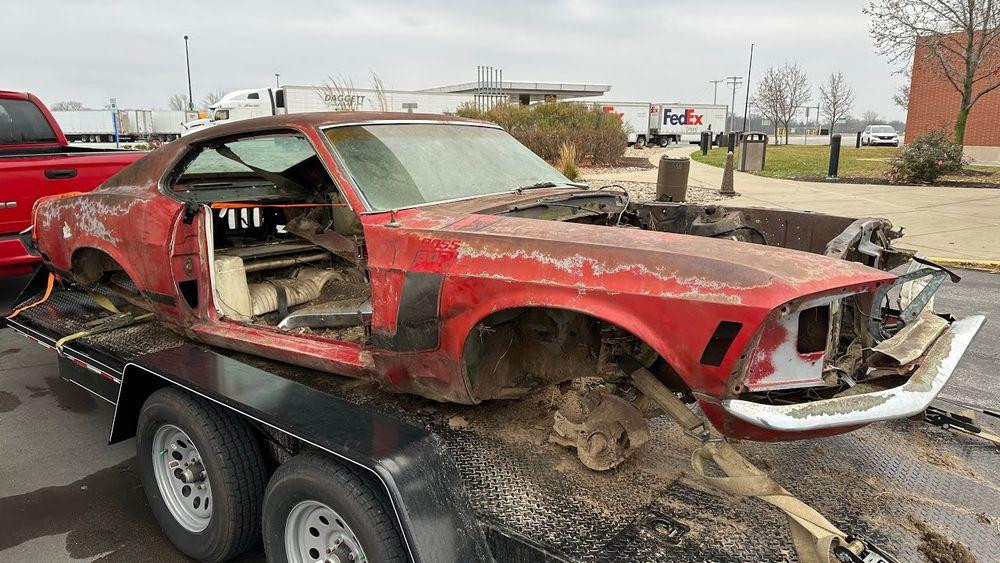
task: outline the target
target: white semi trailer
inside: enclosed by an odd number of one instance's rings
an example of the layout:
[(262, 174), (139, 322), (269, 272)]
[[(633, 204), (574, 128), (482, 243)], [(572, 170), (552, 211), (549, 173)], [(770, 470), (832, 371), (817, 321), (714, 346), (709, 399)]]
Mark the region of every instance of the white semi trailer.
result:
[(727, 105), (670, 103), (626, 102), (594, 102), (603, 111), (618, 114), (628, 132), (628, 143), (643, 146), (648, 144), (653, 145), (666, 146), (672, 143), (686, 142), (699, 143), (702, 132), (708, 131), (712, 133), (714, 142), (716, 134), (725, 132), (728, 109)]
[(651, 104), (649, 116), (647, 143), (665, 146), (671, 142), (675, 143), (684, 142), (696, 143), (700, 142), (701, 132), (712, 132), (713, 142), (717, 134), (725, 132), (728, 109), (727, 105), (670, 103)]
[(167, 110), (141, 110), (120, 109), (116, 110), (85, 110), (55, 111), (51, 113), (70, 142), (114, 142), (116, 124), (119, 141), (126, 142), (149, 139), (168, 141), (179, 137), (183, 129), (182, 125), (198, 114), (194, 112)]
[(280, 87), (237, 90), (227, 94), (209, 109), (209, 117), (185, 123), (184, 135), (208, 126), (262, 116), (309, 112), (354, 110), (359, 111), (382, 111), (454, 114), (462, 104), (474, 102), (472, 94), (449, 94), (387, 90), (380, 93), (370, 89), (347, 89), (340, 91), (325, 87), (284, 85)]

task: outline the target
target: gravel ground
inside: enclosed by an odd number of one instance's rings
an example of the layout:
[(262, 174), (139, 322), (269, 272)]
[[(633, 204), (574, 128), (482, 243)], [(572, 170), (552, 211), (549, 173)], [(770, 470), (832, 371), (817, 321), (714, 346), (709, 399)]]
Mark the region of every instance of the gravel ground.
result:
[[(583, 180), (595, 188), (614, 185), (619, 185), (626, 189), (634, 201), (646, 201), (655, 199), (656, 189), (655, 182), (618, 181), (602, 179), (588, 180), (589, 177), (600, 174), (631, 172), (656, 168), (652, 163), (667, 152), (667, 148), (652, 147), (641, 149), (627, 147), (619, 166), (607, 167), (593, 167), (581, 168), (581, 175)], [(702, 202), (721, 201), (729, 198), (719, 195), (717, 190), (693, 186), (688, 186), (687, 200), (693, 202)]]
[[(594, 189), (606, 186), (620, 186), (627, 190), (633, 201), (645, 201), (654, 200), (656, 195), (656, 186), (655, 182), (637, 182), (602, 180), (596, 180), (588, 182)], [(689, 185), (687, 193), (687, 201), (692, 202), (704, 202), (721, 201), (730, 198), (720, 195), (717, 190)]]

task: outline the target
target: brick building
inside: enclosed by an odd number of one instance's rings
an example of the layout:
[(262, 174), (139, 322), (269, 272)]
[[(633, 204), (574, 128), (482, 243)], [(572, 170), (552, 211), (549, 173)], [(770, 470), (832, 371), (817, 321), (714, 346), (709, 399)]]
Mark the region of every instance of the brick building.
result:
[[(960, 105), (961, 96), (945, 77), (932, 53), (927, 40), (918, 39), (914, 60), (906, 125), (906, 139), (911, 139), (942, 126), (949, 132), (953, 131)], [(980, 97), (970, 111), (965, 131), (965, 153), (976, 161), (986, 163), (1000, 163), (1000, 87)], [(995, 52), (981, 68), (999, 75), (996, 79), (988, 78), (980, 82), (994, 84), (1000, 77), (1000, 53)]]

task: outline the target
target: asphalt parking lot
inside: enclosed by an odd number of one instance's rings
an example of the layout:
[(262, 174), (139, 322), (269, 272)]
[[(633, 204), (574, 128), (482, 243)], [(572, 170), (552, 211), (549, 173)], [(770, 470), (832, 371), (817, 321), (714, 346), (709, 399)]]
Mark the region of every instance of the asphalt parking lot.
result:
[[(55, 354), (5, 330), (0, 330), (0, 481), (0, 561), (187, 561), (164, 539), (147, 507), (145, 497), (134, 470), (134, 441), (105, 446), (113, 407), (58, 377)], [(961, 284), (942, 287), (936, 298), (936, 310), (952, 312), (956, 317), (981, 312), (990, 318), (941, 396), (1000, 410), (1000, 393), (996, 392), (996, 375), (1000, 357), (996, 344), (1000, 338), (1000, 275), (966, 271)], [(0, 280), (0, 307), (7, 308), (26, 279)], [(244, 557), (243, 561), (263, 561), (260, 549)]]

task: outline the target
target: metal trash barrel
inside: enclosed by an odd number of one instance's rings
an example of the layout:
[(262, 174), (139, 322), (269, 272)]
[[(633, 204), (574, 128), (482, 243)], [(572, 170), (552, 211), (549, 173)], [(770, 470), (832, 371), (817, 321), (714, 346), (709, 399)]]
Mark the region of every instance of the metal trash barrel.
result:
[(768, 135), (760, 132), (750, 132), (743, 134), (740, 144), (739, 170), (745, 172), (750, 172), (764, 169), (766, 150), (768, 143)]
[(691, 160), (687, 157), (671, 157), (664, 154), (659, 161), (656, 191), (656, 201), (676, 202), (685, 201)]

